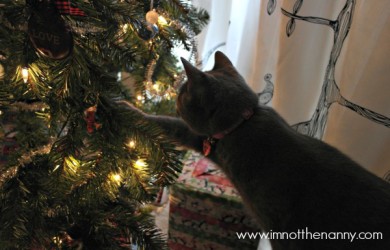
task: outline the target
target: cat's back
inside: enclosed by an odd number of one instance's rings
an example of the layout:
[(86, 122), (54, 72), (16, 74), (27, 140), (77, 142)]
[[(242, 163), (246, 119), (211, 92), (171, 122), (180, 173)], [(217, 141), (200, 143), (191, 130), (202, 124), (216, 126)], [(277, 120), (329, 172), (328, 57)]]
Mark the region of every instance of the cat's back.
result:
[(336, 149), (318, 140), (299, 134), (291, 129), (271, 108), (260, 107), (255, 109), (253, 117), (244, 123), (228, 136), (218, 142), (214, 158), (227, 174), (242, 195), (249, 207), (256, 212), (259, 219), (265, 228), (269, 230), (288, 230), (292, 231), (306, 227), (320, 231), (373, 231), (386, 233), (390, 238), (390, 184), (368, 172)]

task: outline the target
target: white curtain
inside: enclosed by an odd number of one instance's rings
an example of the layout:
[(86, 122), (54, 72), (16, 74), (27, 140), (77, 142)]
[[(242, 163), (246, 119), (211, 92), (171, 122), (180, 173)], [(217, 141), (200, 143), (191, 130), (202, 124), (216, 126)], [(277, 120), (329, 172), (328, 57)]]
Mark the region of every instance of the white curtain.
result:
[[(264, 79), (267, 73), (274, 88), (271, 104), (290, 125), (299, 125), (299, 130), (306, 132), (331, 144), (374, 173), (382, 177), (390, 170), (390, 5), (390, 1), (386, 0), (220, 0), (198, 0), (194, 3), (208, 10), (211, 18), (210, 23), (198, 37), (198, 51), (203, 63), (203, 69), (210, 69), (213, 64), (212, 52), (218, 49), (226, 53), (251, 87), (257, 92), (262, 92), (267, 85)], [(331, 88), (332, 93), (323, 91), (324, 87)], [(342, 98), (337, 93), (336, 85), (339, 89)], [(336, 102), (327, 105), (332, 100)]]
[(300, 131), (323, 140), (337, 148), (378, 176), (383, 177), (390, 171), (390, 14), (390, 1), (386, 0), (214, 0), (198, 0), (193, 3), (207, 9), (211, 18), (211, 22), (198, 37), (198, 50), (202, 68), (206, 70), (211, 68), (213, 61), (212, 53), (217, 49), (225, 52), (251, 87), (257, 92), (271, 92), (273, 96), (270, 103), (286, 121)]

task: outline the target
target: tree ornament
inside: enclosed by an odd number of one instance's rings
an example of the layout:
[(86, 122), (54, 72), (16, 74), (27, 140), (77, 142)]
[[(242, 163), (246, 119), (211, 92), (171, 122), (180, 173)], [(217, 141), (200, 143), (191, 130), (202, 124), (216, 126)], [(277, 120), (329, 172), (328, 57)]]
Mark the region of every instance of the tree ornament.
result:
[(96, 128), (96, 130), (98, 129), (102, 126), (101, 124), (96, 122), (96, 119), (97, 105), (90, 107), (85, 110), (84, 113), (85, 118), (84, 118), (87, 123), (87, 131), (89, 134), (93, 133)]
[[(151, 0), (132, 1), (112, 0), (0, 0), (0, 61), (5, 71), (1, 93), (0, 120), (11, 110), (15, 109), (17, 122), (10, 121), (17, 135), (3, 135), (0, 144), (0, 204), (1, 209), (0, 230), (0, 249), (7, 247), (32, 250), (51, 249), (75, 250), (88, 249), (167, 249), (165, 237), (155, 225), (149, 205), (159, 188), (175, 181), (181, 167), (181, 152), (177, 151), (171, 141), (160, 135), (153, 125), (141, 121), (113, 102), (141, 94), (141, 107), (157, 113), (170, 111), (171, 105), (149, 97), (141, 84), (145, 76), (145, 64), (161, 55), (164, 61), (157, 69), (152, 81), (161, 82), (162, 92), (177, 69), (175, 55), (170, 46), (179, 43), (186, 43), (191, 38), (183, 29), (160, 24), (147, 24), (145, 14), (153, 8), (159, 13), (178, 20), (199, 32), (207, 20), (205, 15), (184, 3), (175, 0), (175, 6), (163, 11), (156, 1), (151, 9), (149, 5)], [(40, 21), (41, 31), (46, 34), (49, 25), (66, 30), (74, 47), (68, 47), (61, 60), (50, 48), (42, 47), (53, 55), (38, 51), (40, 42), (32, 30), (34, 19)], [(27, 84), (23, 84), (22, 69), (25, 65), (31, 68)], [(120, 79), (113, 71), (123, 68), (131, 76)], [(76, 16), (74, 7), (79, 7), (88, 17)], [(123, 84), (137, 82), (136, 88), (125, 89)], [(123, 33), (117, 30), (122, 23), (129, 25)], [(48, 12), (55, 12), (56, 21), (51, 18)], [(0, 122), (0, 136), (5, 122)], [(132, 23), (139, 18), (138, 27)], [(158, 32), (158, 28), (164, 29), (164, 34)], [(127, 139), (135, 140), (127, 145)], [(59, 27), (52, 22), (60, 22)], [(144, 36), (139, 38), (138, 31)]]
[(147, 27), (147, 29), (151, 31), (153, 36), (154, 37), (159, 31), (159, 29), (157, 25), (155, 24), (149, 24)]
[(74, 7), (72, 3), (68, 0), (55, 0), (54, 3), (60, 14), (65, 15), (81, 16), (85, 16), (85, 14), (83, 11), (76, 7)]
[(133, 25), (134, 28), (140, 38), (146, 41), (147, 41), (155, 37), (155, 36), (159, 31), (158, 26), (155, 24), (148, 24), (138, 20), (134, 20)]
[(29, 1), (33, 13), (30, 16), (28, 23), (28, 35), (33, 46), (42, 56), (57, 60), (66, 58), (72, 52), (73, 46), (73, 37), (69, 28), (61, 17), (53, 2), (49, 0), (35, 1)]
[(156, 24), (158, 21), (159, 15), (154, 9), (149, 11), (146, 14), (145, 18), (148, 23), (152, 24)]
[(155, 11), (154, 6), (154, 2), (155, 1), (151, 0), (150, 6), (150, 10), (146, 13), (145, 20), (145, 21), (136, 20), (133, 22), (133, 26), (135, 29), (139, 37), (146, 41), (151, 39), (155, 37), (155, 36), (159, 31), (157, 24), (159, 16), (157, 12)]

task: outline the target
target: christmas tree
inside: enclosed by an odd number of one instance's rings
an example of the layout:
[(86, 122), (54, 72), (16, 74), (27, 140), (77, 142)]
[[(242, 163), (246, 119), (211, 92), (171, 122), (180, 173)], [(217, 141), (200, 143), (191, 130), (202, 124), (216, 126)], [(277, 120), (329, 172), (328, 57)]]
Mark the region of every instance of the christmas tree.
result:
[[(166, 249), (163, 235), (156, 227), (147, 205), (154, 201), (161, 188), (174, 182), (180, 170), (180, 153), (155, 125), (149, 123), (117, 104), (117, 100), (128, 100), (148, 112), (171, 114), (175, 90), (182, 78), (172, 48), (181, 45), (192, 53), (196, 49), (194, 37), (207, 22), (208, 16), (205, 11), (194, 7), (188, 1), (174, 0), (74, 0), (70, 1), (48, 0), (0, 0), (0, 118), (1, 122), (0, 189), (0, 249), (120, 249)], [(130, 87), (124, 82), (131, 82)]]

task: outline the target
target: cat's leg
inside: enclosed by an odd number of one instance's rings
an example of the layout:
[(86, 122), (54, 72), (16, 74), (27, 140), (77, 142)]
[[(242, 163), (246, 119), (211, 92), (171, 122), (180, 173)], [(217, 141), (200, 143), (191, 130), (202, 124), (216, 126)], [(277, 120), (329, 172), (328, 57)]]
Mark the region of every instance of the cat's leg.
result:
[(202, 148), (202, 144), (204, 139), (205, 138), (200, 136), (193, 133), (188, 126), (182, 119), (174, 117), (166, 116), (145, 115), (145, 118), (151, 122), (155, 123), (159, 126), (164, 130), (165, 134), (175, 141), (180, 145), (185, 147), (191, 149), (201, 152)]
[(205, 138), (194, 133), (182, 119), (174, 117), (166, 116), (150, 115), (143, 112), (135, 107), (130, 103), (126, 101), (118, 101), (117, 103), (123, 107), (134, 112), (139, 114), (142, 117), (150, 122), (154, 123), (160, 127), (165, 133), (169, 138), (178, 143), (178, 145), (201, 152), (202, 150), (203, 141)]

